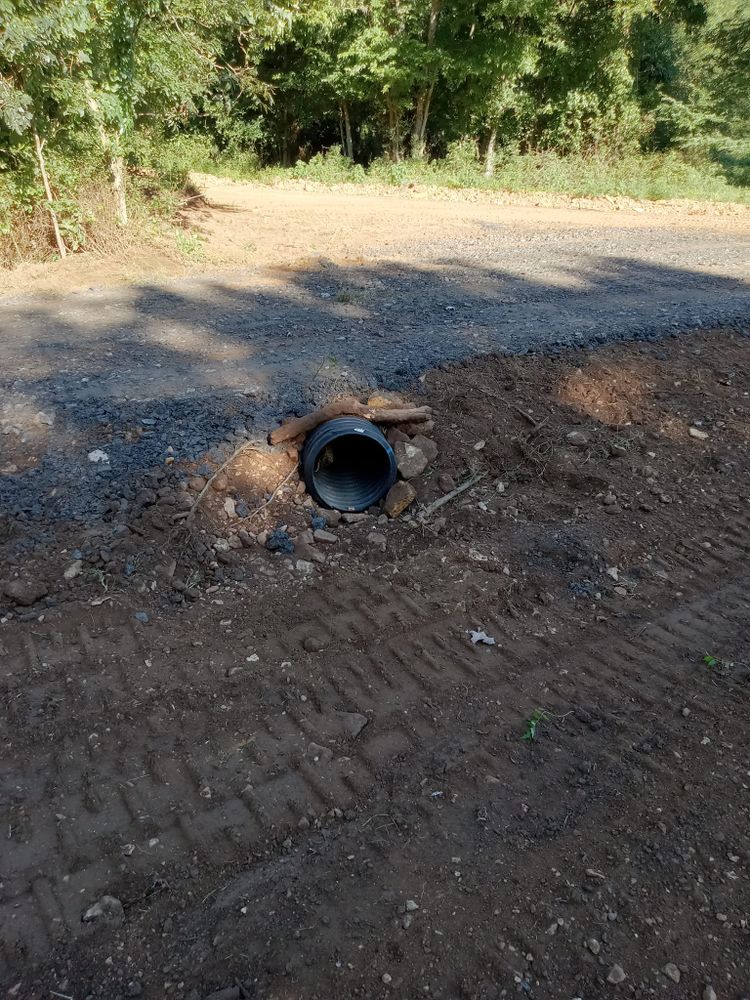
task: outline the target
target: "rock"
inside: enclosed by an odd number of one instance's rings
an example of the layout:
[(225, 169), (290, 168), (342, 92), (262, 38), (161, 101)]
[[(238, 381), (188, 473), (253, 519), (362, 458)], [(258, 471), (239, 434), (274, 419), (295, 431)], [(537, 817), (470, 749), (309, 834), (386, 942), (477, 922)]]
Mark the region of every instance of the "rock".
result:
[(444, 494), (450, 493), (452, 491), (456, 488), (456, 483), (452, 476), (444, 473), (439, 476), (437, 482), (439, 487)]
[(406, 480), (414, 478), (422, 473), (427, 468), (428, 462), (427, 457), (421, 449), (408, 442), (404, 442), (398, 441), (394, 448), (399, 474)]
[(388, 973), (384, 973), (381, 978), (383, 983), (388, 986), (392, 981), (392, 976)]
[(620, 444), (614, 443), (610, 443), (609, 448), (610, 456), (613, 458), (619, 458), (627, 456), (628, 449), (624, 446)]
[(222, 492), (227, 489), (229, 484), (226, 476), (222, 474), (217, 476), (212, 480), (211, 485), (212, 489), (217, 492)]
[(688, 431), (689, 435), (695, 439), (700, 440), (707, 440), (709, 436), (706, 432), (701, 430), (698, 428), (691, 426)]
[(95, 449), (88, 453), (88, 461), (95, 464), (109, 464), (109, 457), (107, 453), (100, 449)]
[(303, 645), (304, 649), (309, 652), (319, 652), (327, 648), (328, 642), (324, 637), (313, 635), (305, 638)]
[(31, 580), (18, 579), (2, 584), (2, 589), (7, 597), (19, 606), (28, 607), (32, 605), (48, 594), (48, 587), (44, 582)]
[(385, 551), (387, 546), (387, 540), (386, 536), (378, 532), (373, 531), (368, 534), (367, 541), (372, 548), (381, 551)]
[(250, 516), (250, 509), (246, 502), (240, 500), (235, 502), (235, 510), (237, 517), (242, 518), (246, 518)]
[(587, 940), (586, 944), (589, 951), (594, 955), (599, 955), (601, 948), (601, 944), (597, 939), (592, 937)]
[(566, 441), (573, 447), (583, 448), (588, 446), (589, 442), (587, 435), (580, 431), (574, 430), (566, 434)]
[(295, 554), (302, 560), (315, 563), (325, 563), (326, 558), (323, 552), (306, 542), (295, 541)]
[(310, 741), (307, 748), (306, 754), (315, 764), (329, 764), (333, 758), (333, 751), (329, 748)]
[(420, 434), (427, 435), (433, 432), (435, 424), (433, 420), (429, 420), (425, 421), (400, 424), (400, 430), (405, 434), (409, 436)]
[(609, 491), (603, 498), (602, 502), (606, 506), (614, 506), (617, 502), (617, 498), (615, 494)]
[(149, 621), (149, 617), (147, 613), (140, 611), (134, 614), (135, 620), (143, 624), (147, 624)]
[(84, 922), (102, 921), (119, 924), (124, 920), (124, 910), (123, 905), (119, 899), (112, 896), (106, 895), (103, 896), (83, 913), (82, 918)]
[(133, 980), (128, 983), (126, 987), (126, 997), (133, 998), (142, 996), (143, 992), (143, 986), (139, 981)]
[(256, 539), (258, 544), (265, 547), (270, 533), (266, 531), (262, 531), (257, 534)]
[(702, 1000), (718, 1000), (716, 991), (714, 989), (711, 984), (707, 984), (704, 989), (702, 993)]
[(313, 534), (315, 541), (326, 544), (336, 544), (339, 540), (337, 536), (332, 533), (322, 529), (316, 529)]
[(341, 723), (345, 734), (352, 738), (356, 738), (368, 723), (368, 718), (360, 713), (338, 712), (337, 716)]
[(296, 536), (295, 543), (303, 542), (302, 543), (312, 544), (314, 540), (314, 533), (312, 529), (305, 529)]
[(486, 446), (486, 442), (483, 438), (474, 444), (472, 448), (476, 451), (482, 451)]
[(188, 479), (188, 488), (196, 493), (201, 491), (206, 486), (206, 480), (204, 477), (195, 475)]
[(231, 986), (213, 992), (205, 997), (204, 1000), (239, 1000), (240, 996), (240, 988), (237, 986)]
[(64, 579), (71, 580), (78, 576), (81, 573), (83, 566), (82, 560), (75, 560), (66, 568), (63, 574)]
[(419, 904), (415, 901), (411, 899), (408, 899), (405, 904), (405, 912), (415, 912), (420, 909)]
[(310, 828), (310, 823), (309, 819), (304, 815), (298, 822), (297, 826), (300, 830), (305, 831)]
[(306, 575), (311, 574), (314, 568), (314, 564), (310, 561), (302, 559), (297, 559), (295, 563), (295, 568), (297, 571)]
[(334, 527), (339, 524), (342, 518), (341, 512), (337, 510), (328, 510), (323, 513), (327, 527)]
[(607, 977), (607, 981), (612, 984), (621, 984), (627, 977), (625, 972), (619, 964), (615, 964), (611, 968)]
[(358, 523), (366, 519), (367, 515), (362, 512), (346, 512), (341, 515), (341, 519), (347, 524), (353, 524)]
[(398, 442), (407, 443), (410, 441), (408, 434), (398, 427), (391, 427), (388, 431), (386, 435), (388, 441), (393, 448)]
[(288, 533), (284, 529), (278, 528), (269, 535), (266, 541), (265, 546), (269, 551), (290, 554), (294, 551), (294, 544)]
[(429, 464), (434, 462), (438, 454), (438, 446), (432, 439), (427, 437), (422, 434), (418, 434), (411, 438), (411, 443), (422, 451), (427, 458)]
[(399, 481), (394, 484), (389, 491), (383, 503), (383, 508), (387, 515), (392, 518), (396, 518), (413, 503), (416, 498), (416, 492), (410, 483), (403, 481)]
[(681, 975), (680, 970), (676, 964), (670, 962), (665, 965), (662, 970), (663, 974), (676, 983), (680, 983)]
[(230, 549), (236, 550), (242, 548), (243, 544), (238, 534), (231, 533), (227, 539)]
[(240, 528), (237, 533), (240, 540), (244, 546), (249, 548), (255, 546), (256, 542), (255, 537), (244, 529)]
[(224, 503), (223, 508), (228, 517), (233, 518), (237, 517), (235, 501), (230, 497), (226, 497)]

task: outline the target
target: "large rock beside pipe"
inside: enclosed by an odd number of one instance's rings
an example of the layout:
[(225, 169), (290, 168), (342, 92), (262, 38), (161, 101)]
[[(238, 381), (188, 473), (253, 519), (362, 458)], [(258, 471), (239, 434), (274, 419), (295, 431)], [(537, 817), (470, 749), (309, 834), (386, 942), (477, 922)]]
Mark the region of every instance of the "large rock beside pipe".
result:
[(398, 471), (402, 478), (406, 480), (412, 479), (424, 472), (428, 464), (428, 458), (420, 448), (410, 442), (397, 441), (394, 447), (394, 451), (397, 463)]
[(389, 517), (394, 518), (398, 517), (416, 498), (416, 492), (410, 483), (402, 480), (397, 482), (392, 486), (383, 502), (383, 508), (385, 512)]
[(425, 455), (429, 463), (435, 462), (438, 452), (438, 446), (432, 439), (420, 434), (413, 436), (411, 443), (412, 445), (420, 449)]

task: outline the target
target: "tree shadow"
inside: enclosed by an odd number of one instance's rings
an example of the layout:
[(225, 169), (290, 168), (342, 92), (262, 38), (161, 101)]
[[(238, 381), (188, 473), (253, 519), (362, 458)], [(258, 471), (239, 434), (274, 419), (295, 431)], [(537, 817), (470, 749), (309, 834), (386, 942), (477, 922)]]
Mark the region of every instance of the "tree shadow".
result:
[[(0, 506), (31, 521), (52, 518), (87, 520), (102, 510), (115, 483), (133, 479), (168, 460), (198, 460), (235, 430), (262, 436), (284, 414), (303, 411), (341, 392), (404, 387), (430, 368), (487, 354), (546, 352), (636, 338), (653, 339), (698, 327), (747, 323), (750, 318), (750, 285), (745, 281), (702, 271), (620, 257), (589, 256), (538, 275), (447, 258), (419, 267), (396, 263), (320, 262), (314, 267), (249, 277), (243, 272), (152, 286), (122, 287), (60, 297), (13, 298), (0, 304), (4, 388), (55, 417), (43, 444), (44, 456), (37, 467), (21, 474), (0, 476)], [(86, 453), (95, 448), (105, 450), (111, 460), (105, 469), (88, 461)]]

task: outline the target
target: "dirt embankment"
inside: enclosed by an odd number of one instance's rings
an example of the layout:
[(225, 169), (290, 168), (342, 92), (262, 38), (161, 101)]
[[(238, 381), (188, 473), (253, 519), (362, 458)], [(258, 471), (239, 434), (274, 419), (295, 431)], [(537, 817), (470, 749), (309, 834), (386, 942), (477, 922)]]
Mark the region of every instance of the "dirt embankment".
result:
[[(48, 592), (5, 604), (2, 622), (3, 771), (2, 984), (23, 1000), (56, 994), (98, 997), (242, 998), (431, 996), (445, 1000), (638, 996), (739, 998), (747, 993), (748, 762), (750, 389), (747, 336), (717, 333), (545, 358), (485, 358), (427, 373), (409, 395), (434, 409), (437, 454), (429, 470), (412, 481), (424, 506), (475, 474), (481, 478), (422, 523), (414, 506), (396, 522), (373, 512), (351, 522), (314, 509), (297, 485), (290, 457), (248, 451), (215, 483), (192, 530), (174, 528), (236, 438), (194, 463), (161, 461), (143, 481), (108, 478), (109, 507), (100, 524), (48, 524), (31, 547), (28, 518), (5, 518), (4, 572)], [(307, 557), (272, 553), (257, 535), (282, 524)], [(328, 538), (305, 541), (314, 517), (326, 517)], [(253, 518), (269, 493), (285, 479), (284, 489)]]

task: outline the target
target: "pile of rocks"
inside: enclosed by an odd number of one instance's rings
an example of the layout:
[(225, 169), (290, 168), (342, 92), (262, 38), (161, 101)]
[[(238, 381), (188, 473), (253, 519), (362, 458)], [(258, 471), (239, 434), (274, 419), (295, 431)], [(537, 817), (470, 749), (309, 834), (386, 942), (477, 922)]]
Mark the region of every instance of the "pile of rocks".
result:
[(437, 456), (438, 448), (434, 441), (425, 434), (423, 429), (411, 436), (402, 429), (392, 428), (387, 435), (388, 439), (394, 450), (400, 478), (389, 491), (383, 502), (383, 509), (390, 518), (397, 518), (416, 500), (416, 491), (411, 481), (422, 475)]

